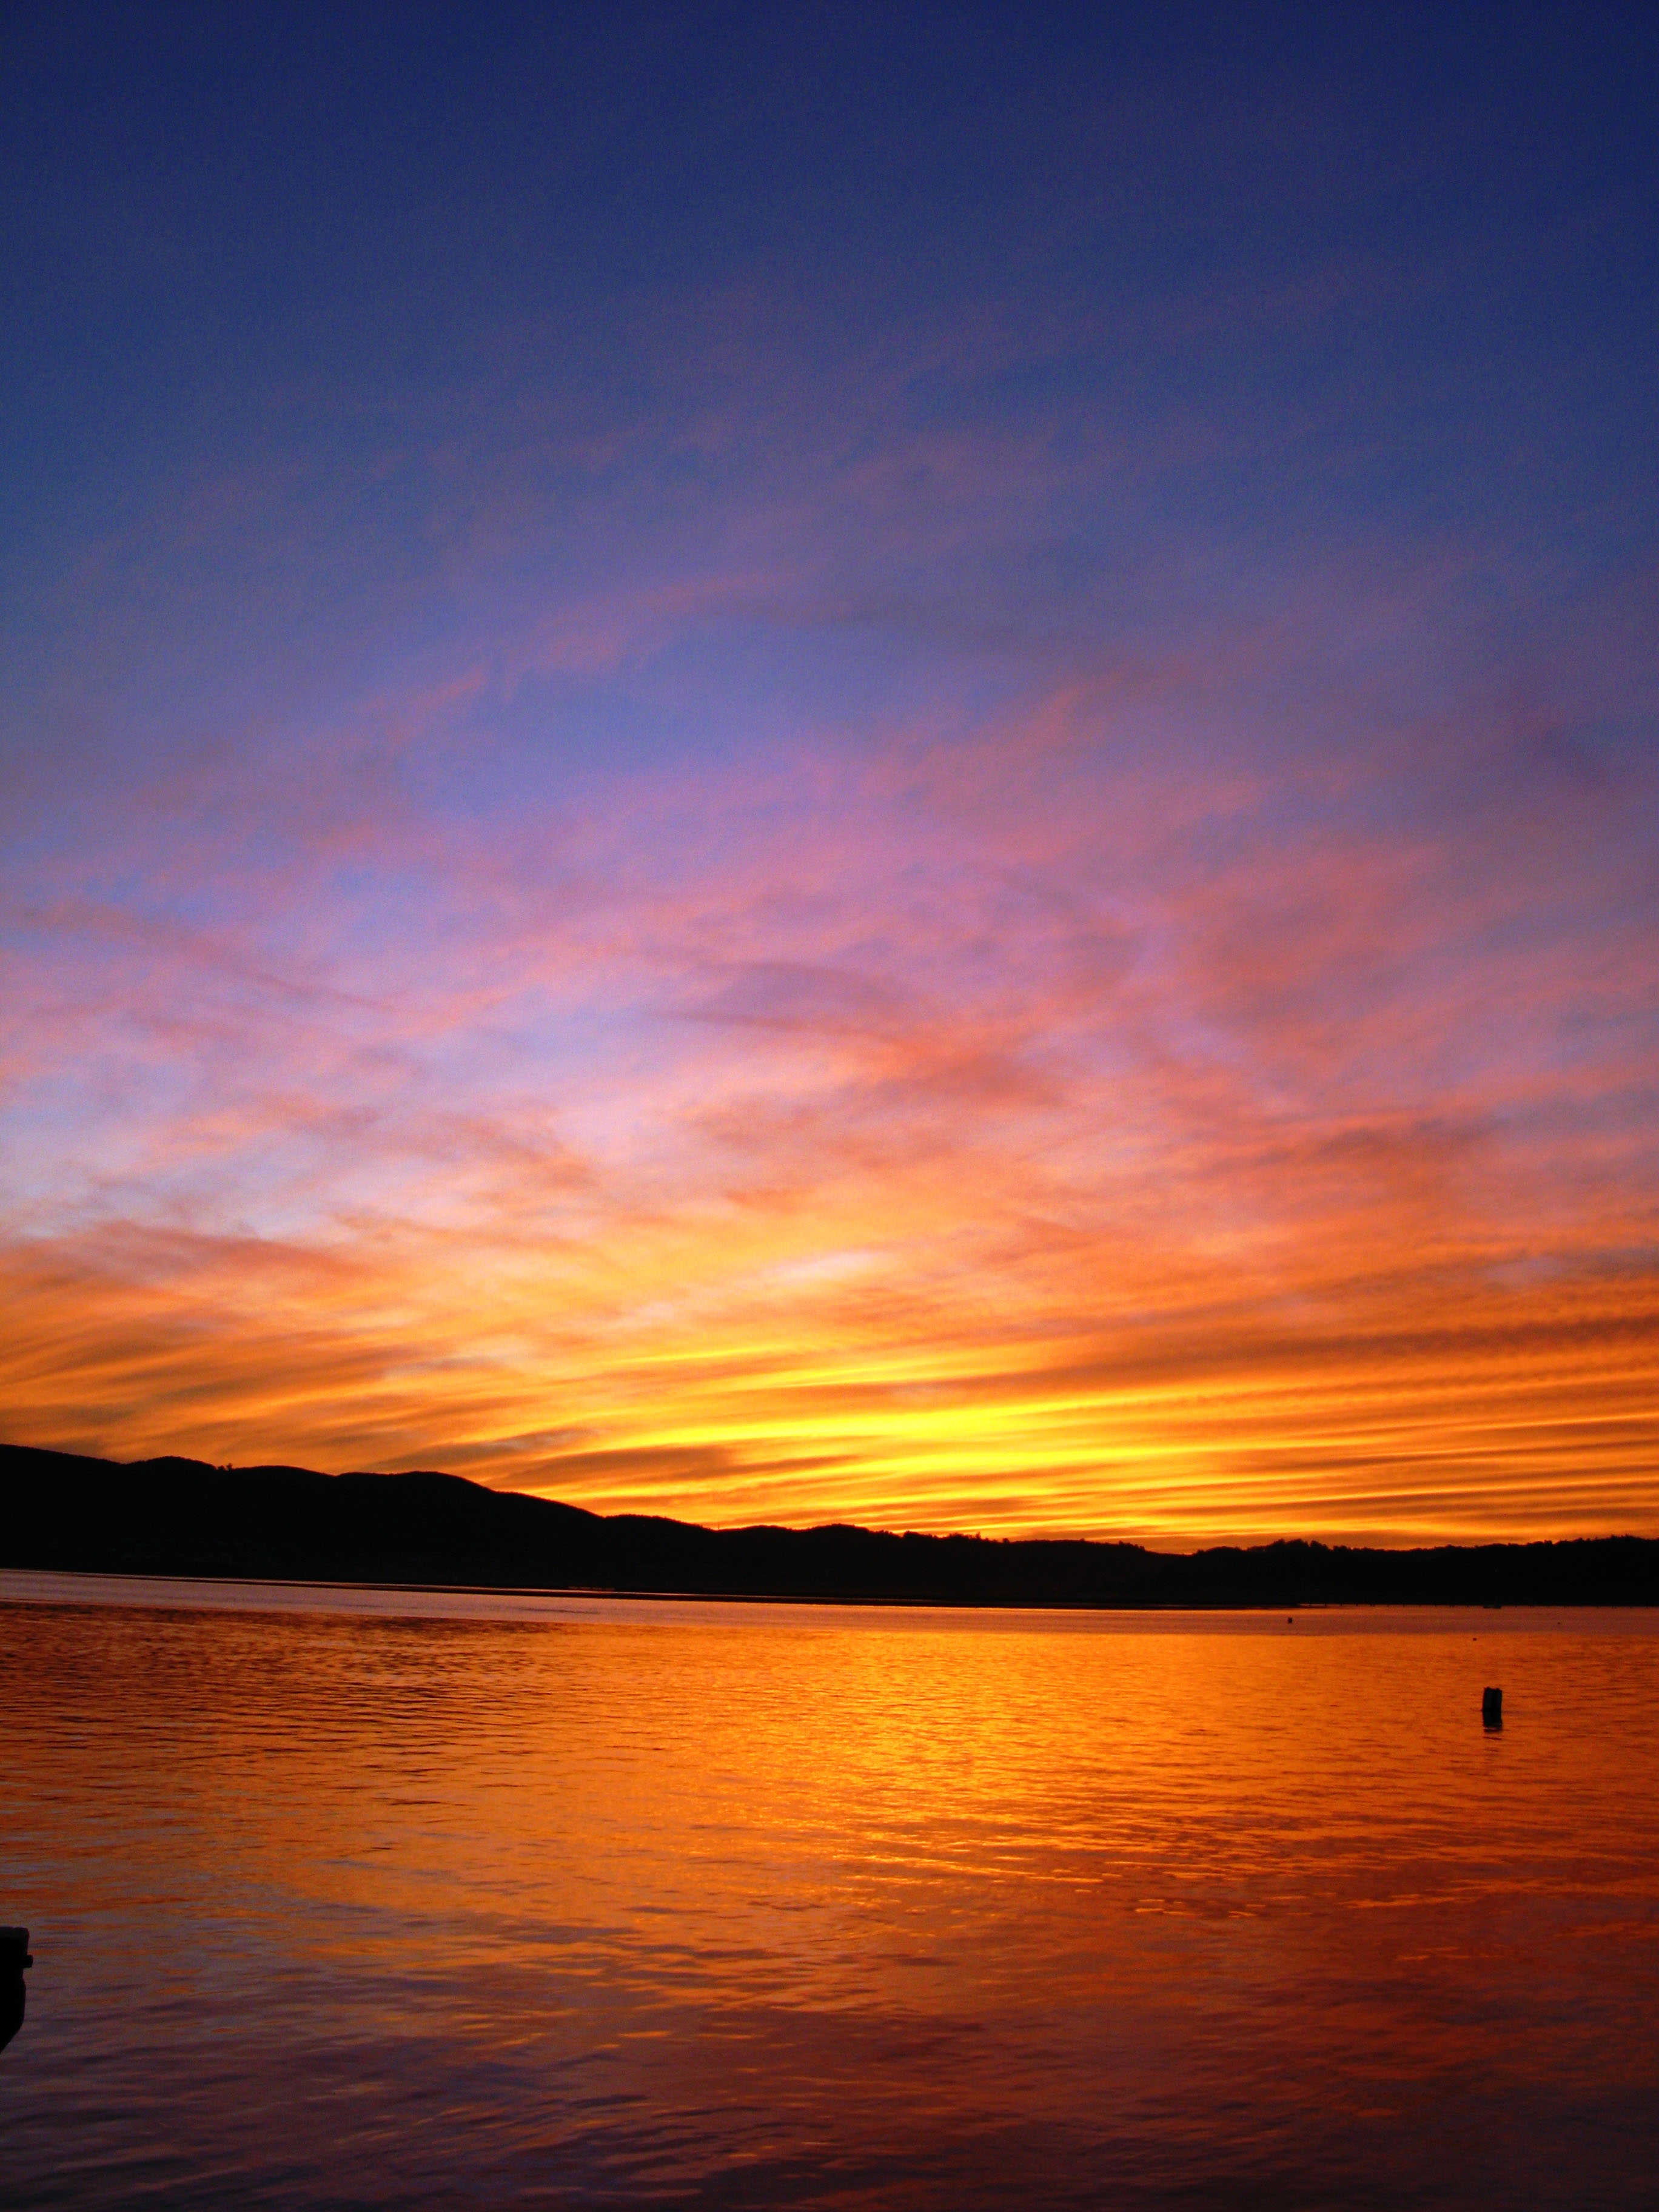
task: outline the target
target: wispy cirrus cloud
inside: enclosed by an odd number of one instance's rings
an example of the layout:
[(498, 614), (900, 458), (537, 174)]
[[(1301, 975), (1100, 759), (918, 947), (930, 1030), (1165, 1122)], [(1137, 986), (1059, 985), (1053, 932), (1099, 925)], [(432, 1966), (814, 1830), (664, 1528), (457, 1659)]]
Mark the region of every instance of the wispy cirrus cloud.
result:
[(28, 586), (9, 684), (0, 1091), (10, 1433), (93, 1449), (459, 1468), (611, 1506), (756, 1517), (1154, 1534), (1509, 1533), (1659, 1524), (1650, 1364), (1659, 1292), (1653, 568), (1603, 518), (1590, 559), (1520, 463), (1516, 408), (1435, 414), (1410, 331), (1502, 276), (1464, 240), (1291, 249), (1272, 271), (1172, 254), (1157, 286), (948, 288), (896, 316), (861, 281), (792, 287), (775, 272), (609, 295), (579, 324), (526, 306), (401, 380), (281, 374), (258, 427), (204, 446)]

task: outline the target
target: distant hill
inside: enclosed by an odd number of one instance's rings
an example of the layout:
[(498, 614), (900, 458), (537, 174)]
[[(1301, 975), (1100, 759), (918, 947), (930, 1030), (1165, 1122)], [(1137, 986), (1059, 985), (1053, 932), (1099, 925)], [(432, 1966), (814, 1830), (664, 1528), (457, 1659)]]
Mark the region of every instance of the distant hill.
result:
[(800, 1531), (767, 1527), (719, 1531), (663, 1518), (605, 1516), (435, 1473), (324, 1474), (281, 1465), (222, 1470), (191, 1459), (166, 1458), (125, 1464), (24, 1447), (0, 1447), (0, 1567), (147, 1574), (834, 1600), (1051, 1607), (1292, 1607), (1302, 1603), (1650, 1604), (1659, 1602), (1659, 1541), (1628, 1537), (1382, 1552), (1296, 1540), (1171, 1556), (1128, 1543), (897, 1534), (836, 1524)]

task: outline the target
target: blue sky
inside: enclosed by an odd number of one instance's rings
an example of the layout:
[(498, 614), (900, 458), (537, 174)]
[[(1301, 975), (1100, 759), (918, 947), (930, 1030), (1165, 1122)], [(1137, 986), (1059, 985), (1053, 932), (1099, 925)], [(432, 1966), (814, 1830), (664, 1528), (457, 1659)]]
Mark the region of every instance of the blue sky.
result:
[(1, 1358), (18, 1440), (344, 1465), (446, 1464), (592, 1501), (698, 1514), (1152, 1534), (1485, 1533), (1653, 1523), (1656, 1277), (1654, 25), (1649, 11), (1180, 11), (633, 9), (19, 8), (4, 58), (3, 626), (0, 1253), (16, 1339)]

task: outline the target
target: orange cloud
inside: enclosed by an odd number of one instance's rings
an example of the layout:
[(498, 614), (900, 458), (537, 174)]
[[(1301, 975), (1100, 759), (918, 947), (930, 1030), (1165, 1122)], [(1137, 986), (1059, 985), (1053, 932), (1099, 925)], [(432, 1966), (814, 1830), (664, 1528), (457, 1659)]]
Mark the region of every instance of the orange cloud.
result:
[[(307, 477), (261, 475), (182, 502), (85, 570), (95, 715), (60, 668), (43, 692), (64, 744), (28, 769), (0, 930), (4, 1405), (13, 1438), (108, 1451), (454, 1468), (617, 1510), (1196, 1540), (1283, 1532), (1377, 1538), (1658, 1528), (1659, 1164), (1650, 668), (1654, 578), (1635, 576), (1521, 639), (1491, 611), (1511, 570), (1455, 546), (1255, 561), (1217, 520), (1166, 543), (1144, 512), (1206, 456), (1062, 406), (990, 428), (915, 398), (947, 368), (993, 383), (1030, 362), (996, 328), (824, 384), (780, 367), (722, 398), (717, 325), (703, 330), (713, 397), (635, 420), (548, 421), (484, 453), (424, 454), (435, 493), (422, 556), (375, 593), (369, 551), (341, 551), (338, 582), (401, 647), (349, 682), (323, 645), (290, 670), (284, 624), (305, 596)], [(254, 543), (282, 550), (273, 635), (222, 616), (221, 561)], [(219, 657), (238, 685), (188, 685), (189, 623), (167, 601), (182, 561)], [(1133, 558), (1069, 572), (1084, 513), (1139, 515)]]

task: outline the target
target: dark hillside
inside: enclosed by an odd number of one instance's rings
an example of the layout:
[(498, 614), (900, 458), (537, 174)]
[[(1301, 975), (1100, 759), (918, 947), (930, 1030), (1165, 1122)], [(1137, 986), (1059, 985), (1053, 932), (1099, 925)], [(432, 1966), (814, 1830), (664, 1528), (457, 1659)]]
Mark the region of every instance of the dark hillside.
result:
[(1029, 1606), (1291, 1607), (1304, 1603), (1659, 1603), (1659, 1541), (1626, 1536), (1548, 1543), (1378, 1552), (1298, 1541), (1173, 1555), (1121, 1543), (898, 1534), (846, 1526), (716, 1531), (661, 1518), (598, 1516), (575, 1507), (483, 1487), (439, 1472), (331, 1476), (282, 1465), (226, 1470), (178, 1457), (125, 1464), (21, 1447), (0, 1445), (0, 1566), (126, 1573)]

